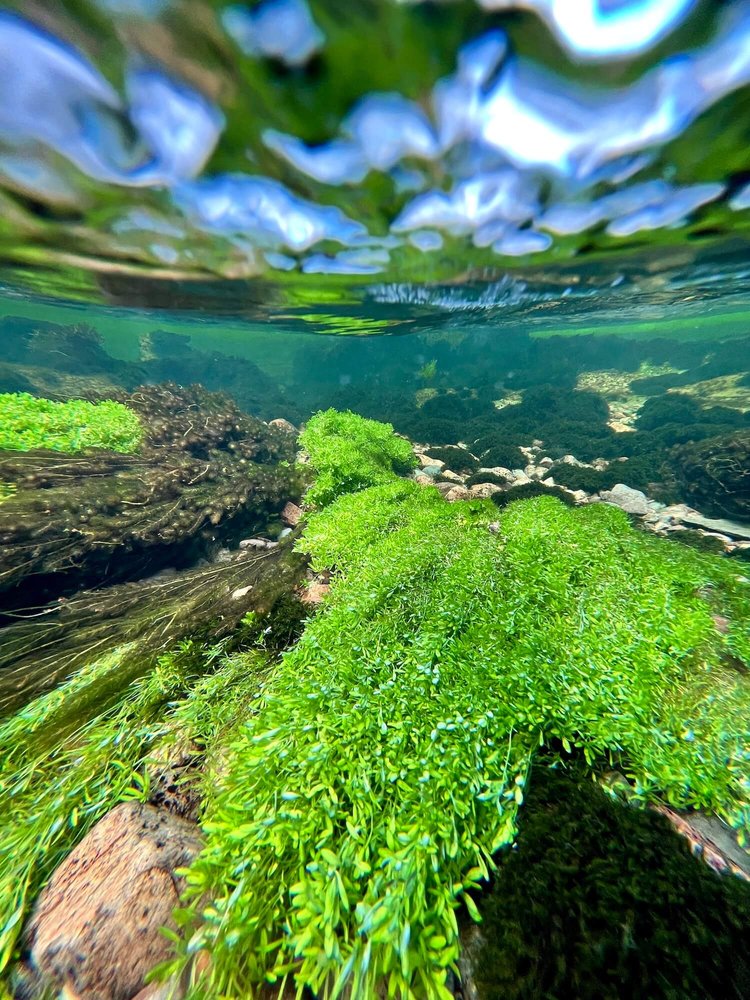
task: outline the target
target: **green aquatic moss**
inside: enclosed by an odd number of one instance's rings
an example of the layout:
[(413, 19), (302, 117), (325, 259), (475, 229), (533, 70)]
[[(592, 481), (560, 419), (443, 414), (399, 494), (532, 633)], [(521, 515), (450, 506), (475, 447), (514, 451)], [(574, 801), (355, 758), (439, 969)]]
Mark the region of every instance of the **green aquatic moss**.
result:
[(300, 446), (309, 454), (310, 464), (317, 475), (314, 483), (306, 495), (307, 503), (317, 506), (329, 503), (339, 495), (389, 481), (396, 472), (406, 472), (415, 467), (417, 462), (409, 442), (396, 436), (391, 425), (364, 418), (349, 411), (340, 412), (330, 409), (313, 415), (300, 436)]
[(26, 451), (42, 449), (73, 453), (92, 448), (100, 448), (122, 453), (137, 452), (143, 436), (143, 430), (137, 415), (123, 404), (112, 401), (93, 403), (83, 400), (59, 402), (33, 396), (28, 393), (0, 393), (0, 450)]
[[(174, 972), (199, 949), (211, 954), (210, 969), (192, 996), (236, 998), (256, 995), (261, 983), (293, 977), (298, 987), (324, 997), (379, 995), (448, 999), (447, 974), (458, 958), (457, 906), (478, 915), (471, 894), (491, 873), (495, 851), (514, 840), (532, 762), (545, 747), (579, 752), (591, 768), (611, 759), (631, 778), (635, 799), (703, 807), (746, 832), (750, 827), (750, 690), (746, 676), (724, 667), (726, 656), (748, 657), (750, 596), (747, 583), (731, 564), (634, 531), (621, 511), (601, 505), (572, 510), (547, 497), (513, 504), (500, 514), (499, 533), (489, 531), (498, 509), (482, 500), (446, 505), (436, 490), (392, 479), (344, 496), (311, 516), (301, 544), (317, 570), (334, 569), (332, 592), (295, 647), (285, 655), (230, 749), (205, 821), (207, 846), (189, 873), (189, 905), (181, 917), (191, 944), (169, 968)], [(716, 629), (713, 614), (722, 614), (732, 623), (726, 635)]]
[(0, 503), (10, 498), (15, 493), (16, 489), (15, 484), (7, 483), (0, 481)]
[(677, 997), (721, 998), (746, 996), (750, 982), (750, 944), (746, 930), (750, 921), (750, 885), (736, 878), (720, 878), (692, 854), (685, 840), (674, 832), (663, 816), (617, 803), (575, 769), (567, 774), (541, 767), (535, 770), (515, 850), (503, 854), (491, 891), (478, 900), (482, 917), (481, 936), (483, 943), (474, 956), (475, 977), (482, 997), (492, 1000), (537, 1000), (541, 997), (574, 997), (578, 1000), (621, 1000), (626, 997), (673, 1000)]

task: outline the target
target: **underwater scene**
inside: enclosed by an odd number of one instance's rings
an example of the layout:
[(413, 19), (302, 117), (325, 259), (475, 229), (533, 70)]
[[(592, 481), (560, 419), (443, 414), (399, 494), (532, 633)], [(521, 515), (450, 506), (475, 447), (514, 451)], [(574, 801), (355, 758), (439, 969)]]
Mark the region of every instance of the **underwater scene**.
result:
[(750, 2), (746, 0), (256, 0), (5, 0), (0, 26), (0, 1000), (750, 1000)]

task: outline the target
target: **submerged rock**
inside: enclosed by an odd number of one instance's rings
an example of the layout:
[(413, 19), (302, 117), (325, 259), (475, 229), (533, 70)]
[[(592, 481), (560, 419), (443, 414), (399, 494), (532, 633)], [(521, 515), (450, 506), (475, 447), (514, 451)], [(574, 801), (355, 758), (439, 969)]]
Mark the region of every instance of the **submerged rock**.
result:
[(637, 515), (644, 515), (649, 513), (648, 501), (646, 495), (640, 491), (631, 488), (619, 482), (610, 491), (601, 491), (601, 498), (606, 502), (619, 507), (627, 513)]
[(183, 884), (176, 870), (189, 864), (202, 847), (198, 827), (152, 806), (133, 802), (119, 805), (101, 819), (57, 869), (39, 899), (27, 929), (31, 968), (48, 984), (81, 1000), (130, 1000), (143, 990), (145, 976), (171, 953), (172, 946), (160, 928), (175, 927), (171, 912), (178, 903)]

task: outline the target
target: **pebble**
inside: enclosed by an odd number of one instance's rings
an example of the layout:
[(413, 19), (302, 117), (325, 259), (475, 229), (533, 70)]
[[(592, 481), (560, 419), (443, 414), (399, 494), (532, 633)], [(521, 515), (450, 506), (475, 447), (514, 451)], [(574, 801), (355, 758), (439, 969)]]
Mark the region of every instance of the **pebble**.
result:
[(290, 501), (286, 503), (286, 504), (281, 512), (281, 519), (284, 524), (291, 528), (295, 527), (299, 522), (302, 516), (302, 510), (298, 505)]
[(513, 481), (514, 477), (514, 473), (510, 470), (504, 467), (482, 467), (477, 471), (480, 473), (489, 473), (504, 479), (509, 483)]

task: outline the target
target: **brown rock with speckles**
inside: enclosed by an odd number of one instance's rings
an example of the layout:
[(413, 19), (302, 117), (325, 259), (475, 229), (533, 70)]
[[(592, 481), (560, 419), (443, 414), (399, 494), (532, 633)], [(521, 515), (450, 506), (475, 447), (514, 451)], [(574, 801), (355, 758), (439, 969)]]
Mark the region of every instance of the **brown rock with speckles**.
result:
[(130, 1000), (144, 990), (147, 973), (171, 954), (171, 944), (160, 932), (160, 927), (174, 927), (171, 915), (182, 890), (182, 882), (175, 874), (175, 869), (188, 865), (200, 849), (201, 841), (197, 826), (151, 806), (138, 803), (122, 803), (105, 816), (60, 865), (41, 894), (26, 932), (32, 967), (48, 984), (81, 1000)]

